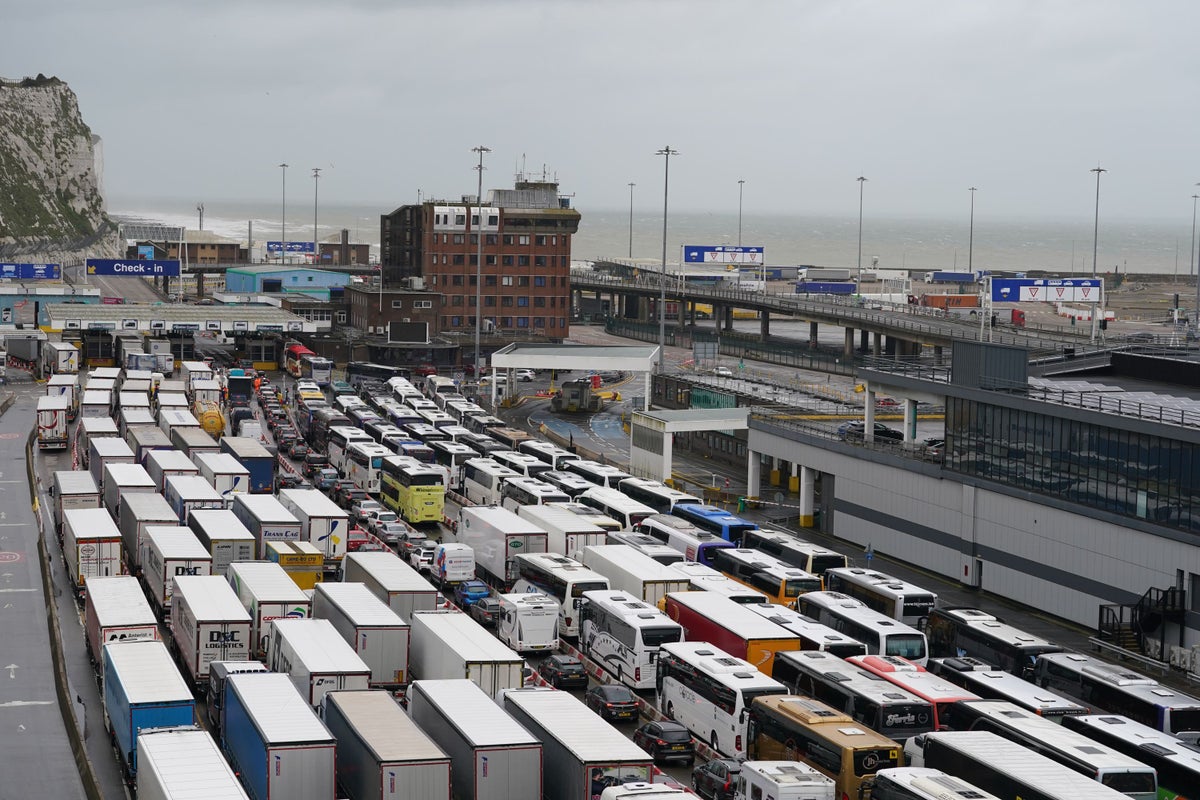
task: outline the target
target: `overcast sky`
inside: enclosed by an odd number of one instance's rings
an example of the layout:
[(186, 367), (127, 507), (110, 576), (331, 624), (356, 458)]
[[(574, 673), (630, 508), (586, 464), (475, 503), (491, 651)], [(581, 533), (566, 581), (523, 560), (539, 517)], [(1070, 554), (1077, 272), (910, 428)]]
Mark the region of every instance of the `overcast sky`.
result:
[(670, 163), (671, 208), (692, 211), (736, 212), (740, 177), (747, 213), (855, 215), (860, 176), (866, 176), (865, 202), (873, 215), (957, 217), (967, 212), (970, 185), (978, 187), (977, 208), (995, 217), (1090, 218), (1095, 198), (1094, 166), (1103, 165), (1101, 213), (1114, 217), (1189, 221), (1200, 175), (1200, 4), (1193, 0), (994, 0), (977, 2), (725, 0), (240, 0), (236, 2), (0, 0), (0, 75), (11, 79), (41, 73), (65, 79), (78, 96), (84, 119), (103, 140), (109, 201), (149, 197), (255, 201), (279, 197), (280, 162), (288, 162), (288, 186), (311, 185), (311, 167), (322, 167), (321, 203), (395, 205), (415, 200), (417, 190), (444, 198), (475, 192), (473, 145), (487, 145), (485, 187), (510, 186), (516, 168), (555, 175), (580, 209), (625, 209), (632, 180), (643, 208), (661, 207), (664, 160), (653, 153), (668, 144), (680, 152)]

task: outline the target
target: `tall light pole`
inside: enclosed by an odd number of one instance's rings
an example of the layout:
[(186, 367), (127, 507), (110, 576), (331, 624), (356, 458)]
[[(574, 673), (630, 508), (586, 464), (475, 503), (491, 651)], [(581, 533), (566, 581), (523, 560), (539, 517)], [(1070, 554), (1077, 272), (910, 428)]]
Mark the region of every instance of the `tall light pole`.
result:
[(634, 187), (636, 185), (633, 181), (628, 184), (630, 191), (629, 231), (629, 258), (632, 259), (633, 222)]
[(203, 231), (204, 219), (204, 214), (205, 208), (203, 202), (197, 204), (196, 208), (199, 214), (199, 230)]
[(473, 369), (475, 378), (477, 382), (481, 376), (481, 338), (482, 310), (482, 257), (483, 237), (481, 229), (483, 220), (482, 209), (482, 190), (483, 158), (485, 153), (491, 152), (490, 148), (480, 145), (472, 148), (472, 152), (478, 153), (478, 164), (475, 168), (478, 173), (477, 196), (476, 201), (479, 223), (476, 227), (477, 249), (476, 280), (476, 312)]
[(659, 342), (660, 346), (659, 363), (659, 370), (661, 374), (665, 369), (665, 303), (667, 236), (669, 175), (669, 160), (672, 155), (678, 155), (678, 151), (674, 150), (668, 145), (654, 154), (664, 156), (664, 205), (662, 251), (660, 282), (660, 301), (658, 310), (659, 324)]
[(742, 222), (743, 200), (743, 189), (745, 181), (744, 179), (738, 179), (739, 191), (738, 224), (738, 246), (741, 247), (742, 243)]
[[(1098, 273), (1097, 268), (1098, 236), (1098, 212), (1100, 192), (1100, 176), (1108, 170), (1102, 169), (1099, 165), (1089, 171), (1096, 174), (1096, 191), (1093, 246), (1093, 258), (1092, 279), (1096, 278)], [(1095, 341), (1099, 327), (1098, 314), (1101, 310), (1102, 306), (1098, 302), (1094, 305), (1091, 317), (1092, 321), (1090, 341)], [(1103, 297), (1102, 293), (1098, 301)]]
[(320, 267), (320, 251), (317, 231), (318, 229), (318, 191), (321, 168), (312, 168), (312, 175), (314, 179), (314, 221), (313, 226), (314, 264)]
[(286, 163), (280, 163), (282, 177), (281, 198), (281, 264), (286, 264), (287, 243), (286, 236), (286, 169), (290, 166)]
[[(1189, 253), (1189, 257), (1191, 264), (1191, 269), (1195, 272), (1196, 264), (1196, 260), (1195, 256), (1196, 250), (1195, 239), (1197, 204), (1197, 199), (1200, 199), (1200, 195), (1192, 194), (1193, 203), (1192, 244)], [(1200, 271), (1197, 271), (1197, 283), (1195, 313), (1195, 318), (1194, 325), (1200, 330)], [(1195, 186), (1200, 186), (1198, 182)]]
[(970, 215), (969, 242), (968, 271), (973, 272), (973, 230), (974, 202), (975, 192), (978, 190), (973, 186), (969, 187), (970, 197)]
[(860, 185), (860, 202), (858, 224), (858, 243), (857, 266), (857, 280), (855, 289), (856, 293), (861, 293), (862, 247), (863, 196), (863, 190), (865, 183), (868, 179), (862, 176), (856, 178)]

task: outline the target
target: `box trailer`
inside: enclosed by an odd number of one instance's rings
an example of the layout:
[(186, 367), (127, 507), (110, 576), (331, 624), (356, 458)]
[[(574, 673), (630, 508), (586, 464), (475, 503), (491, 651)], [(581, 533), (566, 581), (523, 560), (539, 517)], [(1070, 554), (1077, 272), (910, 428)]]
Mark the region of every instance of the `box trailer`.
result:
[(212, 367), (208, 364), (202, 361), (196, 361), (182, 361), (180, 367), (180, 375), (186, 386), (190, 388), (193, 383), (200, 380), (213, 380), (214, 374)]
[(520, 656), (493, 636), (468, 615), (457, 611), (421, 611), (414, 614), (410, 622), (410, 677), (415, 680), (465, 678), (472, 681), (491, 697), (498, 697), (502, 691), (522, 687), (524, 662)]
[(100, 665), (103, 646), (110, 642), (122, 642), (159, 640), (158, 620), (148, 603), (137, 579), (131, 576), (89, 578), (86, 584), (85, 617), (86, 646), (94, 664)]
[(110, 464), (134, 464), (134, 452), (122, 438), (106, 437), (89, 439), (89, 450), (88, 467), (96, 481), (99, 489), (103, 494), (105, 488), (105, 467)]
[(43, 376), (62, 373), (78, 373), (80, 365), (79, 350), (73, 343), (57, 341), (44, 341), (41, 347), (41, 363)]
[(199, 453), (216, 453), (220, 451), (218, 442), (204, 430), (195, 428), (180, 428), (172, 431), (170, 438), (175, 448), (186, 454), (194, 461)]
[(225, 723), (222, 729), (222, 744), (231, 766), (241, 777), (245, 789), (254, 800), (330, 800), (336, 796), (335, 752), (336, 741), (286, 675), (270, 673), (230, 675), (225, 684)]
[(234, 562), (227, 568), (227, 579), (243, 607), (251, 617), (251, 641), (253, 648), (251, 655), (256, 658), (265, 657), (269, 645), (270, 623), (277, 619), (305, 619), (311, 617), (311, 600), (291, 579), (279, 565), (265, 561)]
[(547, 532), (547, 552), (560, 554), (580, 561), (582, 548), (593, 545), (602, 545), (606, 543), (606, 531), (564, 508), (545, 505), (530, 505), (518, 507), (516, 514)]
[(127, 642), (111, 642), (103, 646), (103, 696), (106, 726), (112, 735), (126, 775), (131, 777), (137, 774), (138, 733), (145, 729), (194, 724), (194, 696), (163, 643), (157, 640)]
[(63, 395), (39, 397), (37, 404), (37, 442), (39, 449), (65, 449), (68, 444), (68, 428), (69, 400)]
[(76, 438), (75, 447), (80, 458), (80, 466), (86, 470), (89, 465), (89, 448), (91, 439), (106, 438), (119, 438), (118, 425), (106, 414), (102, 416), (92, 416), (82, 415), (76, 428)]
[(104, 466), (104, 487), (103, 491), (104, 505), (119, 524), (120, 520), (121, 498), (131, 494), (142, 493), (147, 494), (156, 492), (153, 481), (144, 467), (139, 464), (115, 463)]
[(223, 509), (227, 507), (227, 501), (212, 486), (209, 482), (199, 475), (168, 476), (164, 495), (168, 502), (177, 513), (180, 524), (186, 524), (190, 512), (197, 509)]
[(509, 716), (479, 687), (467, 679), (418, 680), (411, 684), (407, 692), (409, 713), (412, 719), (450, 757), (455, 800), (541, 800), (543, 795), (542, 778), (543, 747), (538, 739)]
[(407, 683), (410, 634), (409, 624), (379, 599), (362, 583), (331, 582), (316, 585), (313, 592), (312, 607), (312, 618), (328, 620), (343, 638), (371, 670), (370, 683), (371, 688), (395, 688)]
[(334, 691), (325, 696), (324, 718), (326, 725), (337, 740), (337, 778), (342, 790), (354, 800), (451, 800), (451, 760), (409, 717), (388, 693), (381, 691)]
[(608, 578), (610, 589), (625, 591), (651, 605), (657, 605), (668, 593), (687, 591), (689, 587), (689, 580), (677, 571), (628, 545), (612, 544), (586, 547), (583, 551), (583, 565)]
[(222, 387), (219, 381), (210, 379), (194, 380), (190, 385), (188, 392), (193, 401), (193, 408), (197, 407), (201, 404), (212, 403), (220, 403), (222, 391)]
[(775, 652), (801, 650), (800, 637), (727, 597), (712, 591), (687, 591), (668, 594), (665, 601), (665, 611), (672, 620), (683, 626), (687, 641), (704, 641), (752, 664), (765, 675), (771, 675)]
[(267, 552), (266, 541), (298, 541), (301, 537), (301, 522), (273, 495), (263, 495), (239, 493), (232, 495), (231, 509), (237, 518), (254, 536), (256, 543), (256, 558), (265, 560)]
[(165, 492), (167, 478), (176, 475), (199, 475), (199, 468), (185, 454), (173, 448), (167, 449), (153, 450), (147, 454), (143, 464), (155, 484), (155, 490), (161, 493)]
[(219, 494), (229, 500), (232, 494), (249, 492), (250, 473), (233, 455), (226, 453), (203, 453), (197, 455), (195, 460), (200, 474), (210, 483)]
[(458, 542), (471, 546), (475, 554), (477, 572), (483, 580), (505, 591), (510, 590), (518, 575), (513, 557), (520, 553), (547, 553), (547, 533), (535, 524), (506, 509), (494, 506), (462, 508), (456, 536)]
[(190, 513), (187, 525), (212, 557), (212, 574), (225, 576), (229, 565), (234, 562), (255, 560), (256, 556), (256, 546), (254, 536), (238, 519), (230, 509), (196, 509)]
[(249, 800), (234, 772), (210, 735), (205, 731), (195, 728), (181, 728), (146, 730), (139, 738), (139, 756), (141, 764), (136, 783), (137, 797), (141, 800)]
[(279, 564), (301, 590), (311, 590), (319, 583), (324, 581), (325, 559), (322, 551), (312, 544), (302, 541), (267, 541), (266, 545), (267, 551), (267, 560)]
[(155, 428), (154, 421), (152, 413), (148, 407), (138, 406), (121, 408), (118, 414), (118, 423), (121, 437), (129, 443), (129, 434), (132, 429), (138, 427)]
[(557, 800), (592, 800), (613, 783), (650, 782), (653, 771), (653, 759), (623, 734), (592, 711), (581, 701), (568, 692), (545, 688), (527, 688), (505, 692), (502, 702), (504, 709), (543, 743), (542, 778), (548, 797)]
[(175, 586), (172, 599), (170, 626), (173, 647), (183, 667), (185, 675), (197, 689), (202, 690), (208, 683), (209, 665), (216, 661), (249, 661), (251, 647), (250, 616), (226, 580), (218, 576), (181, 576), (174, 579)]
[(127, 429), (126, 440), (134, 452), (135, 462), (144, 465), (149, 454), (156, 450), (173, 450), (173, 446), (167, 436), (159, 429), (151, 425), (136, 425)]
[(61, 532), (64, 512), (73, 509), (102, 508), (101, 495), (94, 477), (87, 470), (54, 471), (52, 482), (52, 504), (54, 520), (56, 530)]
[(324, 494), (316, 489), (285, 489), (279, 492), (279, 501), (301, 521), (301, 539), (322, 549), (327, 563), (338, 563), (346, 556), (349, 527), (349, 515)]
[(413, 613), (420, 610), (434, 610), (437, 606), (437, 590), (412, 567), (390, 551), (360, 551), (347, 554), (342, 566), (343, 580), (349, 582), (362, 582), (377, 597), (410, 624)]
[(81, 418), (104, 418), (111, 419), (112, 391), (103, 389), (85, 389), (82, 394), (79, 413)]
[(206, 701), (206, 718), (209, 730), (219, 739), (224, 725), (224, 705), (225, 685), (229, 677), (234, 674), (261, 673), (270, 672), (260, 661), (214, 661), (209, 666)]
[(275, 619), (270, 624), (270, 642), (268, 646), (268, 666), (274, 671), (289, 675), (302, 695), (315, 710), (321, 709), (324, 698), (328, 692), (342, 690), (364, 690), (369, 688), (371, 670), (327, 619)]
[(162, 495), (156, 492), (125, 494), (121, 499), (121, 512), (119, 516), (119, 526), (123, 542), (123, 551), (127, 572), (136, 575), (140, 572), (140, 561), (141, 545), (147, 527), (156, 525), (173, 526), (178, 524), (178, 517)]
[(249, 473), (249, 493), (272, 493), (274, 486), (274, 473), (277, 459), (258, 440), (245, 437), (226, 436), (221, 439), (219, 445), (220, 452), (232, 455)]
[(78, 374), (57, 374), (50, 377), (46, 383), (46, 396), (62, 396), (68, 399), (68, 419), (73, 420), (77, 417), (81, 400), (81, 393), (80, 380)]
[(110, 514), (103, 508), (68, 509), (64, 514), (62, 546), (64, 559), (72, 585), (77, 593), (82, 590), (87, 579), (93, 577), (110, 577), (122, 574), (122, 537)]
[(176, 576), (206, 576), (211, 574), (212, 556), (189, 528), (177, 526), (148, 526), (142, 539), (142, 550), (138, 557), (142, 570), (142, 579), (152, 604), (157, 612), (164, 613), (169, 609), (174, 588), (173, 581)]
[(165, 407), (160, 407), (158, 411), (157, 422), (164, 435), (169, 436), (172, 431), (177, 428), (201, 428), (200, 422), (190, 410)]

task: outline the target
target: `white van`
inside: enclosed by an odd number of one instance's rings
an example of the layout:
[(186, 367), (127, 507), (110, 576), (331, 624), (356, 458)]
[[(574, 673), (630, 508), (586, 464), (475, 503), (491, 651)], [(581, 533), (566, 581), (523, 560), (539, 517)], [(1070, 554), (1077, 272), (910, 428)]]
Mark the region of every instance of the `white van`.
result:
[(736, 797), (746, 800), (763, 800), (768, 797), (777, 800), (836, 800), (836, 788), (834, 780), (804, 763), (793, 761), (745, 761), (737, 780)]

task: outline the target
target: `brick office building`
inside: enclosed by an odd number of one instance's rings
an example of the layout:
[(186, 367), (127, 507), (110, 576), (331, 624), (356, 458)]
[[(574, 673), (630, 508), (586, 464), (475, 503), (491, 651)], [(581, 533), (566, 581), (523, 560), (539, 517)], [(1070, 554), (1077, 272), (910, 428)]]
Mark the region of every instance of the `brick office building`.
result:
[(581, 217), (558, 192), (558, 183), (517, 180), (514, 189), (491, 190), (481, 210), (470, 196), (458, 202), (434, 201), (401, 207), (381, 218), (381, 257), (386, 285), (398, 284), (401, 277), (422, 277), (428, 290), (443, 295), (439, 330), (449, 334), (473, 332), (475, 325), (478, 236), (482, 234), (482, 313), (484, 331), (537, 335), (559, 341), (569, 335), (570, 305), (569, 278), (572, 235), (577, 232)]

